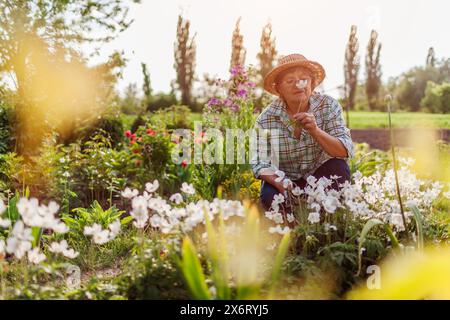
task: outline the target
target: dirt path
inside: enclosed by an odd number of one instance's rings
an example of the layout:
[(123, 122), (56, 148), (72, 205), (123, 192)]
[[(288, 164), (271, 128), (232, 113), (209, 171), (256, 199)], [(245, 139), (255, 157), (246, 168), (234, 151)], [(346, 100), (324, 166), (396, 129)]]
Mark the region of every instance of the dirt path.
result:
[[(390, 136), (389, 130), (380, 128), (381, 129), (351, 129), (351, 134), (353, 141), (359, 143), (364, 142), (368, 143), (370, 147), (382, 150), (386, 150), (390, 148)], [(414, 137), (414, 134), (417, 134), (417, 130), (413, 129), (394, 129), (394, 136), (396, 145), (402, 147), (408, 147), (411, 143), (411, 137)], [(441, 129), (436, 132), (433, 130), (428, 129), (426, 130), (421, 130), (420, 135), (427, 135), (427, 139), (430, 139), (430, 142), (434, 143), (439, 139), (449, 143), (450, 141), (450, 129)]]

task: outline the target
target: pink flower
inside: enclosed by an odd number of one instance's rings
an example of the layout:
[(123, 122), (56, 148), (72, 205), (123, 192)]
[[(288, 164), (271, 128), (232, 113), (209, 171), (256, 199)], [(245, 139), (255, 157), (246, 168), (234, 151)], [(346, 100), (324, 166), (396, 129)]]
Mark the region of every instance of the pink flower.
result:
[(235, 104), (234, 103), (231, 107), (231, 110), (235, 112), (239, 111), (240, 107), (239, 105)]
[(215, 98), (211, 98), (208, 103), (208, 106), (212, 106), (219, 105), (221, 103), (219, 99)]
[(229, 98), (226, 98), (223, 102), (226, 107), (231, 107), (233, 105), (233, 101)]
[(236, 95), (239, 97), (244, 98), (247, 96), (247, 91), (243, 89), (240, 90), (239, 89)]
[(238, 97), (245, 98), (247, 95), (247, 90), (245, 86), (246, 85), (240, 84), (239, 84), (237, 88), (237, 90), (238, 90), (236, 94)]
[(188, 164), (186, 158), (185, 161), (184, 159), (181, 163), (181, 165), (184, 169)]
[(146, 130), (147, 134), (151, 136), (155, 136), (156, 132), (150, 128)]
[(241, 75), (246, 76), (245, 71), (241, 65), (236, 65), (231, 69), (231, 73), (233, 77), (235, 77), (239, 75)]
[(130, 138), (132, 135), (130, 130), (128, 130), (125, 132), (125, 136), (128, 138)]

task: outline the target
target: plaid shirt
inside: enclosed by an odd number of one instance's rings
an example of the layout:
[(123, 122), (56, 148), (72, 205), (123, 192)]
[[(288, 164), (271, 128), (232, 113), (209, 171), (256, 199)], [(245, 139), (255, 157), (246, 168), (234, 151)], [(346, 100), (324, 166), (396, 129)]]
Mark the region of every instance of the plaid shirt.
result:
[[(299, 139), (294, 137), (294, 132), (295, 128), (291, 125), (289, 116), (286, 112), (284, 102), (278, 98), (271, 102), (271, 104), (263, 110), (256, 120), (256, 129), (278, 129), (278, 134), (271, 138), (265, 146), (257, 145), (257, 150), (251, 160), (252, 170), (256, 178), (260, 178), (261, 170), (267, 168), (277, 169), (284, 171), (287, 177), (292, 180), (296, 180), (310, 175), (325, 162), (331, 158), (305, 129), (301, 129), (301, 135)], [(308, 113), (313, 113), (316, 119), (317, 126), (324, 131), (340, 140), (347, 150), (349, 158), (338, 158), (346, 160), (353, 157), (354, 153), (352, 140), (350, 135), (350, 131), (345, 124), (342, 113), (342, 108), (337, 100), (329, 96), (315, 93), (310, 96)], [(277, 150), (275, 156), (278, 162), (277, 168), (267, 159), (263, 160), (258, 155), (269, 150)], [(275, 142), (277, 146), (273, 145)]]

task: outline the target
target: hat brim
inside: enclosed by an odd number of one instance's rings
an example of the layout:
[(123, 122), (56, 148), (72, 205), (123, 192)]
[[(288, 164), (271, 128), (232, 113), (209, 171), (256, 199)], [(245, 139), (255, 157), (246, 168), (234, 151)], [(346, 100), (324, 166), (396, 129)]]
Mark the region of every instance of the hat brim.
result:
[(295, 61), (291, 62), (278, 66), (273, 69), (265, 76), (264, 81), (264, 89), (270, 93), (278, 96), (279, 94), (276, 89), (276, 85), (275, 81), (277, 77), (280, 73), (292, 68), (298, 67), (302, 67), (306, 68), (310, 70), (314, 78), (313, 89), (319, 85), (323, 81), (325, 77), (325, 71), (323, 67), (319, 63), (308, 60), (303, 61)]

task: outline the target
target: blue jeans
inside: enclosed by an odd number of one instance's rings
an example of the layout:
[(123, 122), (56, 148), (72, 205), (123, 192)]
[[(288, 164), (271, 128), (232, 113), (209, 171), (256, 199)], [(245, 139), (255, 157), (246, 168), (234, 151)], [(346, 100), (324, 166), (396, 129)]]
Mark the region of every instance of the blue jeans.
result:
[[(333, 182), (332, 188), (338, 189), (338, 184), (343, 183), (346, 181), (350, 181), (350, 170), (348, 165), (346, 161), (342, 159), (332, 158), (327, 161), (320, 166), (312, 175), (318, 179), (322, 177), (330, 178), (333, 174), (341, 177)], [(273, 199), (275, 195), (279, 194), (279, 191), (273, 186), (269, 183), (263, 181), (261, 188), (260, 197), (261, 203), (265, 210), (268, 211), (270, 210)], [(305, 188), (307, 183), (305, 179), (301, 178), (301, 179), (294, 181), (293, 182), (302, 189)]]

